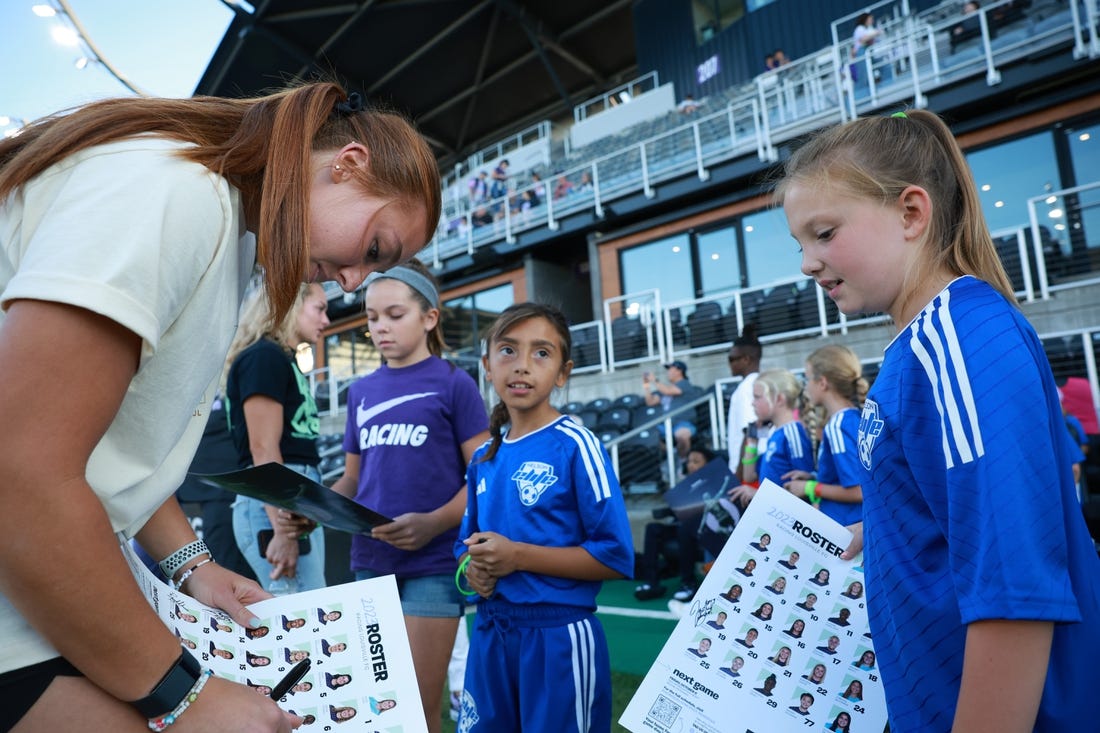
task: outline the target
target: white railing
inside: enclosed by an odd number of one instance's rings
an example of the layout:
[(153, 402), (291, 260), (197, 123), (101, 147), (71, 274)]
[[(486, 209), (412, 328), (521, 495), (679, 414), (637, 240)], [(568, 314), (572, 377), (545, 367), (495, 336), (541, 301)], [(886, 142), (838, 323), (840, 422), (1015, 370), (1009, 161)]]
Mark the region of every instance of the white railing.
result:
[(621, 103), (628, 103), (632, 98), (653, 90), (659, 86), (658, 75), (655, 70), (612, 89), (607, 92), (584, 101), (574, 107), (574, 121), (579, 122)]
[[(852, 60), (850, 39), (837, 37), (836, 43), (777, 70), (760, 75), (744, 90), (738, 91), (724, 109), (685, 122), (682, 115), (671, 113), (662, 121), (668, 128), (590, 160), (576, 163), (550, 180), (522, 186), (487, 204), (488, 219), (479, 225), (468, 198), (449, 196), (445, 213), (432, 244), (435, 262), (499, 242), (514, 242), (518, 233), (540, 228), (556, 231), (562, 218), (589, 211), (599, 218), (613, 201), (640, 192), (652, 197), (658, 184), (692, 174), (706, 181), (711, 166), (755, 153), (759, 160), (776, 160), (775, 146), (823, 126), (897, 104), (926, 105), (927, 93), (939, 87), (984, 74), (987, 85), (998, 84), (1003, 66), (1072, 39), (1072, 58), (1100, 57), (1100, 41), (1089, 29), (1098, 26), (1098, 0), (1086, 0), (1063, 7), (1059, 4), (1034, 5), (1025, 18), (994, 29), (986, 18), (986, 33), (951, 48), (951, 31), (964, 17), (941, 8), (915, 16), (897, 15), (906, 4), (888, 1), (871, 7), (890, 7), (884, 33), (871, 53)], [(522, 208), (523, 193), (540, 185), (546, 190), (537, 207)], [(572, 193), (554, 197), (554, 185), (560, 175), (575, 184)], [(980, 12), (984, 17), (1008, 5), (1011, 0), (982, 5)]]
[[(603, 306), (606, 357), (605, 370), (658, 358), (663, 364), (670, 360), (728, 349), (747, 324), (752, 322), (762, 343), (778, 342), (818, 335), (847, 334), (850, 328), (883, 323), (887, 316), (880, 314), (846, 317), (808, 277), (797, 275), (762, 285), (723, 291), (702, 297), (661, 304), (659, 290), (648, 290), (605, 299)], [(1053, 291), (1100, 285), (1100, 181), (1028, 198), (1029, 223), (991, 233), (995, 245), (1019, 299), (1029, 302), (1050, 297)], [(613, 326), (620, 311), (636, 317), (618, 321), (635, 327), (629, 338), (622, 326), (617, 340)]]

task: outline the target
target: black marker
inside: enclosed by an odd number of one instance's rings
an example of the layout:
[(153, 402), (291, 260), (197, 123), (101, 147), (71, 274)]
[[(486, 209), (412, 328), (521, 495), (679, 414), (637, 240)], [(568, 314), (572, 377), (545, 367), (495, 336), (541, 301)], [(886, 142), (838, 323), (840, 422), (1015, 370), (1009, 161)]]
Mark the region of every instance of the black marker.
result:
[(287, 674), (272, 690), (270, 697), (274, 700), (278, 701), (288, 693), (292, 687), (300, 681), (310, 669), (311, 665), (311, 660), (306, 658), (295, 664)]

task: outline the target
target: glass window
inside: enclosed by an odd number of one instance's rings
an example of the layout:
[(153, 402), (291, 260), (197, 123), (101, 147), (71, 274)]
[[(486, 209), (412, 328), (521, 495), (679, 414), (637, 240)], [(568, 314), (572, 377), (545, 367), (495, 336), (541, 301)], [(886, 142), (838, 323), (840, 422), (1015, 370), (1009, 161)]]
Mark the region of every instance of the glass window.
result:
[(448, 352), (445, 356), (477, 379), (478, 365), (481, 354), (481, 340), (485, 332), (503, 310), (514, 303), (514, 291), (511, 282), (506, 284), (447, 301), (443, 305), (443, 335)]
[(741, 287), (742, 276), (738, 255), (736, 232), (735, 227), (725, 227), (718, 230), (702, 233), (697, 236), (697, 241), (702, 295), (705, 296)]
[(714, 38), (716, 34), (744, 16), (745, 12), (745, 0), (694, 0), (691, 4), (696, 36), (697, 46)]
[(686, 233), (620, 251), (620, 268), (623, 293), (629, 294), (651, 289), (660, 290), (662, 304), (692, 299), (694, 291), (689, 234)]
[(791, 236), (785, 216), (780, 208), (769, 208), (743, 218), (742, 223), (745, 247), (745, 266), (746, 274), (744, 286), (749, 287), (762, 285), (779, 280), (792, 278), (800, 274), (801, 259), (797, 244)]
[(1053, 137), (1049, 131), (968, 153), (967, 158), (977, 184), (982, 207), (990, 230), (994, 231), (1027, 225), (1029, 221), (1027, 199), (1061, 188)]
[[(1066, 202), (1067, 225), (1071, 230), (1070, 234), (1075, 249), (1100, 247), (1100, 187), (1094, 187), (1079, 192)], [(1075, 184), (1079, 186), (1100, 183), (1100, 124), (1077, 128), (1067, 131), (1068, 144), (1074, 173)]]
[(342, 381), (368, 373), (379, 366), (379, 357), (368, 336), (368, 325), (363, 325), (330, 335), (324, 341), (325, 363), (334, 377)]

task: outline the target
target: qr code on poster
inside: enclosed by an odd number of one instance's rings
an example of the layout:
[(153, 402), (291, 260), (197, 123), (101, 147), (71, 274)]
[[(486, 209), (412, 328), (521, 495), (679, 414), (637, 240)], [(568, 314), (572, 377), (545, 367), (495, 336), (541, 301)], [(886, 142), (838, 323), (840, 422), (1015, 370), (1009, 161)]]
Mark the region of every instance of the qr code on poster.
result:
[(647, 717), (653, 721), (666, 727), (670, 727), (680, 713), (682, 706), (671, 700), (663, 696), (659, 695), (648, 713)]

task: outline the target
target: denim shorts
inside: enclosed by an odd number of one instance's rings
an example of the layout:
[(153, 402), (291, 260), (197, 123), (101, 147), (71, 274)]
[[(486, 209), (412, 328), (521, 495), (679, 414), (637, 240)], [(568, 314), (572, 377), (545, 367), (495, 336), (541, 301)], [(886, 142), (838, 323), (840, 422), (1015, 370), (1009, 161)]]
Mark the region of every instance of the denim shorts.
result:
[[(465, 609), (466, 601), (455, 585), (455, 578), (452, 573), (416, 577), (396, 578), (403, 614), (410, 616), (437, 618), (457, 618), (462, 616)], [(355, 572), (357, 581), (387, 575), (367, 570), (359, 570)]]

